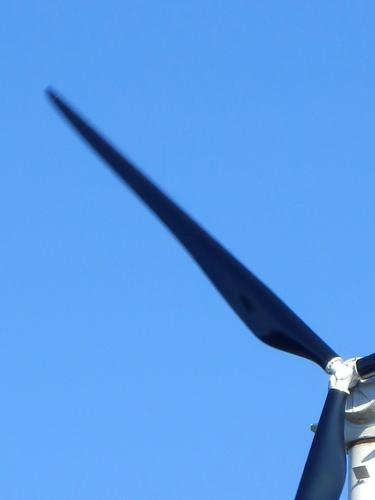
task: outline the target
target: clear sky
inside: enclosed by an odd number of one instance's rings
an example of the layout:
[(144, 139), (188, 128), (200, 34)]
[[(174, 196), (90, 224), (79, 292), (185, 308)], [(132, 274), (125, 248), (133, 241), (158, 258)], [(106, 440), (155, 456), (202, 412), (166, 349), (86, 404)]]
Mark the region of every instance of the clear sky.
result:
[(76, 137), (46, 101), (42, 91), (51, 83), (268, 285), (344, 358), (374, 352), (375, 211), (374, 126), (375, 51), (374, 3), (369, 1), (171, 1), (66, 1), (5, 2), (0, 19), (1, 157), (0, 208), (1, 219), (0, 420), (0, 497), (9, 500), (229, 500), (293, 499), (312, 438), (309, 425), (318, 419), (328, 384), (324, 372), (310, 362), (269, 348), (252, 336), (169, 233)]

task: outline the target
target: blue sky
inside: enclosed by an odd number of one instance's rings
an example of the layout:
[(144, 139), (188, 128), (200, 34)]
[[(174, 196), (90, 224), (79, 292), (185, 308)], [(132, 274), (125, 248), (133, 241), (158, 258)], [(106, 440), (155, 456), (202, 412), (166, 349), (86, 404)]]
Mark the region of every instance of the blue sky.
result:
[(312, 438), (308, 425), (318, 419), (328, 384), (323, 371), (309, 362), (266, 347), (247, 331), (187, 255), (161, 225), (70, 131), (44, 98), (43, 91), (51, 83), (302, 317), (316, 332), (345, 357), (370, 354), (374, 349), (373, 316), (375, 267), (374, 134), (375, 43), (373, 2), (185, 1), (17, 2), (3, 6), (0, 27), (2, 117), (0, 205), (1, 221), (1, 289), (0, 384), (2, 397), (0, 463), (0, 493), (6, 500), (91, 500), (290, 499), (295, 493)]

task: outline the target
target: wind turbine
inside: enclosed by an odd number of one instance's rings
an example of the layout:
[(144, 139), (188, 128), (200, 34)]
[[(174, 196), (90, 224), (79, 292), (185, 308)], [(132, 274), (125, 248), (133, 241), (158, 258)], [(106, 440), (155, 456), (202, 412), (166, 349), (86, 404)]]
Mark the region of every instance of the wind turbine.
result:
[(273, 347), (312, 360), (329, 374), (329, 389), (321, 415), (298, 488), (295, 500), (338, 500), (345, 482), (346, 470), (346, 452), (350, 460), (349, 499), (354, 500), (370, 500), (375, 498), (375, 354), (360, 358), (352, 358), (345, 361), (315, 333), (264, 284), (200, 226), (91, 126), (56, 93), (49, 89), (46, 94), (73, 127), (111, 168), (143, 201), (153, 211), (185, 248), (233, 310), (260, 340)]

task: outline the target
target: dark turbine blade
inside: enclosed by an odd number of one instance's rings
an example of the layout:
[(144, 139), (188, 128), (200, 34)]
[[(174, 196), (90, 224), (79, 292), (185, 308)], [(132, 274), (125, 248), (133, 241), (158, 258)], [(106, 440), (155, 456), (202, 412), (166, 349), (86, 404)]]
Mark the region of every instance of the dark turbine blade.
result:
[(356, 361), (356, 368), (359, 375), (361, 379), (366, 379), (371, 377), (375, 375), (375, 354), (374, 354), (361, 358)]
[(232, 308), (260, 340), (276, 348), (308, 358), (317, 363), (324, 369), (328, 361), (338, 355), (327, 345), (262, 283), (169, 198), (74, 111), (51, 90), (46, 93), (52, 101), (72, 125), (91, 146), (136, 193), (165, 224), (188, 251)]
[(330, 389), (328, 393), (308, 457), (299, 486), (295, 500), (338, 500), (341, 494), (344, 485), (346, 472), (346, 456), (344, 438), (344, 426), (346, 393), (335, 389)]

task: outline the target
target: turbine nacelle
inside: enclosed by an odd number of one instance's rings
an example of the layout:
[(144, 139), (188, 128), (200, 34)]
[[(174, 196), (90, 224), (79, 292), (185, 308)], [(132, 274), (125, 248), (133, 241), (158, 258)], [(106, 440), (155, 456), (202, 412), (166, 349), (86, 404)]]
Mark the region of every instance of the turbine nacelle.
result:
[(375, 439), (375, 377), (372, 376), (366, 380), (361, 379), (351, 390), (346, 402), (345, 415), (344, 437), (347, 452), (349, 459), (349, 490), (351, 500), (358, 500), (371, 499), (374, 497), (375, 485), (375, 455), (374, 451)]
[(346, 424), (345, 427), (345, 441), (348, 447), (354, 442), (364, 439), (375, 438), (375, 377), (372, 377), (366, 380), (360, 380), (352, 390), (351, 390), (346, 402), (345, 413)]

